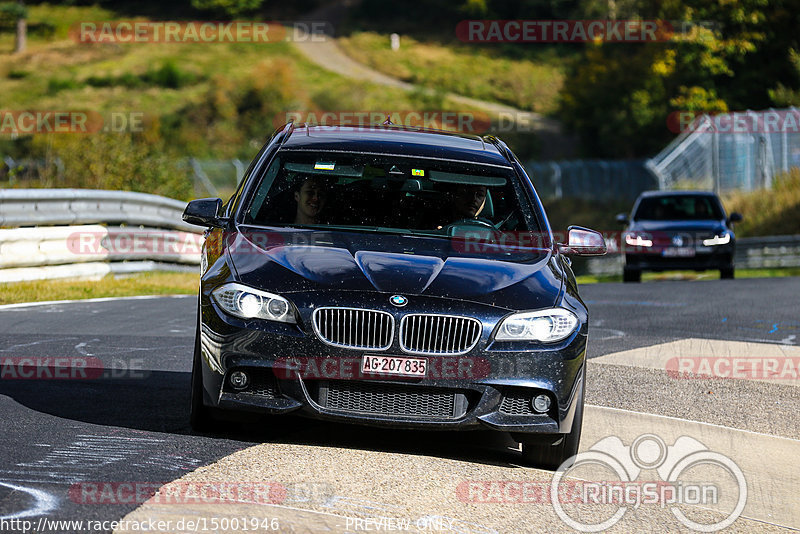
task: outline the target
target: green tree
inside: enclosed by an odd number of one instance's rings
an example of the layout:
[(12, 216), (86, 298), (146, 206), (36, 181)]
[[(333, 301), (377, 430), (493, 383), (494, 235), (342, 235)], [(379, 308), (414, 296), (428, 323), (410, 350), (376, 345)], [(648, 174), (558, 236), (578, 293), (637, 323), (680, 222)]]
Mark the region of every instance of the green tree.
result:
[[(675, 0), (662, 0), (654, 2), (635, 1), (616, 2), (617, 19), (639, 18), (681, 22), (673, 23), (675, 32), (664, 42), (628, 43), (594, 43), (587, 45), (580, 59), (572, 66), (562, 93), (561, 113), (566, 125), (579, 134), (584, 154), (589, 156), (630, 157), (652, 155), (675, 135), (668, 123), (671, 113), (682, 111), (708, 112), (767, 107), (787, 98), (800, 86), (800, 70), (792, 67), (797, 58), (791, 51), (800, 49), (796, 42), (799, 0), (691, 0), (682, 3)], [(589, 11), (587, 18), (595, 14), (599, 2), (592, 0), (581, 5)]]
[(263, 0), (192, 0), (192, 6), (197, 9), (203, 10), (233, 18), (235, 18), (256, 10), (261, 6)]

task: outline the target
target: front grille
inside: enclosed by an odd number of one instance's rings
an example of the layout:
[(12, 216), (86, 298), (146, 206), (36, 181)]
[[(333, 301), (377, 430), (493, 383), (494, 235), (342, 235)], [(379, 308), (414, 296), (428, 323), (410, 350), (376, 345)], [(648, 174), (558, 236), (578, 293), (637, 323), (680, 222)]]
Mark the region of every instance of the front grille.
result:
[(421, 354), (463, 354), (472, 349), (479, 340), (481, 332), (481, 324), (478, 320), (467, 317), (440, 315), (416, 314), (409, 314), (402, 319), (400, 329), (400, 337), (401, 347), (405, 352)]
[(394, 319), (390, 313), (372, 310), (349, 308), (319, 308), (313, 312), (313, 328), (318, 337), (326, 343), (340, 347), (356, 349), (385, 350), (392, 344), (394, 329)]
[(535, 413), (532, 407), (532, 397), (529, 393), (525, 393), (518, 391), (510, 391), (504, 395), (499, 412), (509, 415), (532, 415)]
[(319, 389), (319, 404), (327, 409), (364, 414), (443, 419), (455, 419), (463, 416), (467, 410), (467, 396), (459, 391), (424, 387), (357, 381), (333, 381), (321, 383)]
[(244, 392), (272, 399), (279, 397), (277, 384), (274, 377), (259, 377), (258, 379), (254, 379), (252, 385)]

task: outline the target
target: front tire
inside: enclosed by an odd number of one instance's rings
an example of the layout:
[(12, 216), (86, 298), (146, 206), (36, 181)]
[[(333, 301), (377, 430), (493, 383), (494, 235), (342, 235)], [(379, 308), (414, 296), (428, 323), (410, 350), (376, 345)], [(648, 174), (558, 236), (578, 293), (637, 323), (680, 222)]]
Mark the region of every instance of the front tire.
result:
[(194, 348), (194, 352), (191, 379), (191, 393), (189, 422), (192, 429), (197, 432), (212, 432), (220, 430), (221, 426), (218, 415), (219, 410), (205, 405), (203, 401), (204, 391), (202, 373), (202, 356), (200, 346), (200, 328), (199, 311), (198, 313), (198, 321)]
[(582, 427), (584, 402), (585, 383), (584, 379), (571, 429), (568, 434), (548, 434), (539, 436), (533, 435), (526, 437), (522, 443), (522, 456), (525, 463), (532, 466), (549, 470), (556, 470), (567, 460), (578, 453)]
[(735, 269), (733, 265), (730, 266), (725, 268), (720, 269), (720, 278), (723, 279), (734, 279), (735, 275)]
[(641, 271), (637, 269), (633, 269), (626, 267), (623, 270), (623, 282), (632, 282), (637, 283), (641, 281)]

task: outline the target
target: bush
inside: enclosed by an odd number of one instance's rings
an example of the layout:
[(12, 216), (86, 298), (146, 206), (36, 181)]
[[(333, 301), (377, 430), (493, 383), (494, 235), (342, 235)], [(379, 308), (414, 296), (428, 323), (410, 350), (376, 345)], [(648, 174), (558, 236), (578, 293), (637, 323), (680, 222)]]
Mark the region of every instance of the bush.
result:
[(120, 86), (128, 88), (137, 88), (147, 86), (153, 86), (171, 89), (177, 89), (199, 82), (200, 76), (181, 70), (174, 62), (168, 61), (158, 68), (149, 70), (142, 74), (125, 73), (118, 76), (89, 76), (84, 83), (93, 87), (111, 87)]
[(198, 76), (182, 70), (173, 61), (167, 61), (160, 68), (153, 70), (149, 70), (140, 77), (143, 82), (150, 85), (166, 88), (176, 89), (196, 83)]
[(51, 78), (48, 82), (47, 90), (48, 94), (53, 95), (64, 90), (71, 90), (78, 89), (84, 86), (86, 84), (73, 79), (69, 79)]
[(167, 155), (160, 140), (153, 141), (131, 134), (62, 134), (49, 136), (36, 136), (33, 141), (34, 149), (43, 154), (46, 159), (53, 162), (59, 159), (62, 165), (49, 165), (46, 173), (34, 183), (27, 183), (26, 187), (84, 188), (137, 191), (157, 194), (172, 198), (190, 199), (193, 192), (192, 182), (186, 169), (181, 168), (178, 160)]
[(304, 108), (292, 64), (282, 59), (263, 61), (255, 66), (252, 72), (243, 79), (234, 81), (228, 77), (219, 75), (212, 78), (209, 88), (201, 97), (165, 119), (165, 137), (169, 137), (177, 148), (185, 153), (224, 158), (238, 157), (248, 159), (253, 156), (253, 148), (259, 148), (267, 136), (272, 133), (277, 117), (289, 110)]
[(32, 72), (20, 69), (11, 69), (8, 73), (7, 78), (16, 80), (23, 79), (29, 76)]
[(771, 188), (750, 192), (733, 192), (722, 197), (727, 213), (736, 212), (743, 214), (743, 221), (736, 225), (736, 233), (738, 237), (754, 236), (800, 234), (800, 169), (794, 167), (787, 173), (776, 177)]

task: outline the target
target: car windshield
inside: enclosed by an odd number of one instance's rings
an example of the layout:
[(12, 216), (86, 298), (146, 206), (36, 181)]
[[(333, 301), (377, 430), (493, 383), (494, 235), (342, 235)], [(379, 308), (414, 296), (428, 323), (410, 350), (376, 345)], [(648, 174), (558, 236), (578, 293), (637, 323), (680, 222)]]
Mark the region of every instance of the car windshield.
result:
[(511, 167), (479, 165), (447, 160), (413, 158), (400, 156), (283, 151), (273, 161), (252, 198), (244, 219), (245, 224), (395, 233), (447, 237), (459, 236), (459, 229), (469, 228), (495, 232), (539, 232), (539, 219)]
[(677, 195), (673, 196), (658, 196), (642, 198), (634, 215), (634, 220), (719, 220), (723, 218), (721, 208), (715, 198), (708, 195)]

